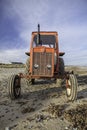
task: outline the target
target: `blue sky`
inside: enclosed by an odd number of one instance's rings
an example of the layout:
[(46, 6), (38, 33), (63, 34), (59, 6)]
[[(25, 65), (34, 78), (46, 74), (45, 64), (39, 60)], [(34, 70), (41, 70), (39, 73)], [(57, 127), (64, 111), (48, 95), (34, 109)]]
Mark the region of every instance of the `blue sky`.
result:
[(64, 51), (66, 53), (64, 57), (65, 63), (67, 65), (87, 65), (87, 0), (0, 0), (0, 62), (4, 62), (7, 63), (14, 60), (15, 61), (25, 62), (27, 58), (25, 54), (25, 52), (29, 50), (31, 36), (31, 32), (37, 30), (37, 24), (40, 23), (42, 32), (43, 31), (57, 31), (59, 36), (59, 43), (60, 51)]

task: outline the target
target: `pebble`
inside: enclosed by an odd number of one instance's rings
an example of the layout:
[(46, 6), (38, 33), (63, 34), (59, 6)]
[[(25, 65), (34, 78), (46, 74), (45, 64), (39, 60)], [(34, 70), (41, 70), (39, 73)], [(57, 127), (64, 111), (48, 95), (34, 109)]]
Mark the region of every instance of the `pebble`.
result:
[(43, 120), (44, 118), (45, 117), (41, 114), (37, 114), (39, 115), (36, 115), (36, 122), (39, 122)]
[(77, 130), (77, 128), (73, 128), (72, 130)]
[(5, 130), (10, 130), (9, 127), (5, 127)]
[(65, 129), (66, 130), (70, 129), (66, 126)]

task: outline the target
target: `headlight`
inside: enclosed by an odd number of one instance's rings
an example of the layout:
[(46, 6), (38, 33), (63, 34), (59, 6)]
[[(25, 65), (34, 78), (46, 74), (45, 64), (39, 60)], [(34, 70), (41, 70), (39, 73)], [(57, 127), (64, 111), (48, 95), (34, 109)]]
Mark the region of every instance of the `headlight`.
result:
[(49, 69), (51, 69), (52, 66), (48, 64), (47, 67)]
[(35, 64), (34, 67), (36, 69), (40, 66), (37, 64)]

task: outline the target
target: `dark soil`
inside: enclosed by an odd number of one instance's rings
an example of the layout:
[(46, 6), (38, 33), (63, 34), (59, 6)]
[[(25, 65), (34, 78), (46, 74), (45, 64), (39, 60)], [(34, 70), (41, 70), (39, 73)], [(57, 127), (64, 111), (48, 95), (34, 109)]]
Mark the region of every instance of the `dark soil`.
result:
[(68, 120), (70, 122), (72, 122), (74, 128), (77, 128), (79, 130), (87, 130), (87, 104), (82, 104), (84, 105), (80, 105), (75, 108), (74, 108), (70, 110), (65, 111), (64, 116), (64, 118)]
[(79, 105), (75, 108), (69, 109), (68, 110), (66, 109), (68, 105), (66, 104), (62, 105), (58, 105), (52, 104), (45, 110), (56, 117), (62, 117), (62, 119), (66, 119), (69, 123), (70, 121), (72, 125), (72, 128), (76, 128), (78, 130), (87, 130), (87, 104)]

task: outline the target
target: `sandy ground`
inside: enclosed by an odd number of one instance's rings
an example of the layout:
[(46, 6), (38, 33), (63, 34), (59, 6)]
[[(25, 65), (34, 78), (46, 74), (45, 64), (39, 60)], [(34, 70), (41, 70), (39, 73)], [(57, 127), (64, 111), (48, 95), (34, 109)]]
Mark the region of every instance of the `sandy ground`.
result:
[(24, 72), (24, 68), (0, 68), (0, 130), (49, 130), (87, 130), (87, 67), (67, 67), (68, 70), (74, 69), (78, 79), (78, 92), (77, 101), (73, 102), (68, 102), (66, 95), (65, 88), (64, 84), (62, 87), (57, 85), (52, 81), (41, 80), (37, 81), (34, 85), (28, 86), (27, 85), (25, 80), (23, 78), (21, 81), (22, 91), (22, 95), (20, 99), (12, 101), (9, 97), (8, 92), (8, 82), (10, 75), (15, 73)]

